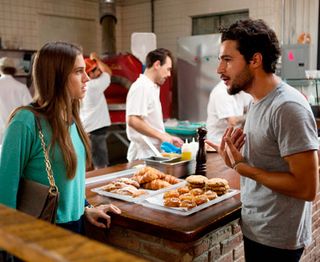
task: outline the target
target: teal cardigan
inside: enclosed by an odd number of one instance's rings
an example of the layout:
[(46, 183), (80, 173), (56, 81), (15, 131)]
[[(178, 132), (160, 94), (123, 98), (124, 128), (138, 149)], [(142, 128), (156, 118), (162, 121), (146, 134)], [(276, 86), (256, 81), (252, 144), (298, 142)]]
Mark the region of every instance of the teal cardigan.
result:
[[(34, 115), (30, 110), (20, 110), (14, 117), (6, 130), (3, 142), (0, 159), (0, 203), (16, 209), (16, 203), (19, 181), (21, 176), (49, 186), (45, 165), (43, 152), (38, 134), (38, 130), (36, 126)], [(60, 148), (57, 144), (50, 150), (50, 159), (56, 184), (60, 192), (60, 197), (57, 214), (56, 223), (64, 223), (79, 220), (84, 211), (85, 189), (85, 163), (86, 159), (85, 148), (77, 130), (75, 123), (70, 126), (69, 131), (77, 157), (77, 165), (76, 174), (73, 179), (68, 179), (66, 175), (66, 170), (62, 154)], [(46, 145), (48, 145), (51, 139), (51, 129), (46, 120), (41, 119), (41, 124), (43, 131)]]

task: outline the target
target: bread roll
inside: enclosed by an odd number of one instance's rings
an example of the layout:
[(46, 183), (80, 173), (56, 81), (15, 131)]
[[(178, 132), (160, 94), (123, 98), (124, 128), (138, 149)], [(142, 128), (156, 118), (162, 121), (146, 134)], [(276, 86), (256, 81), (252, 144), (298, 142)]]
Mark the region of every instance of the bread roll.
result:
[(159, 179), (155, 179), (150, 182), (143, 185), (143, 188), (147, 189), (156, 190), (170, 186), (171, 184), (165, 181)]
[(180, 206), (180, 202), (179, 198), (168, 198), (164, 199), (164, 206), (171, 207), (178, 207)]

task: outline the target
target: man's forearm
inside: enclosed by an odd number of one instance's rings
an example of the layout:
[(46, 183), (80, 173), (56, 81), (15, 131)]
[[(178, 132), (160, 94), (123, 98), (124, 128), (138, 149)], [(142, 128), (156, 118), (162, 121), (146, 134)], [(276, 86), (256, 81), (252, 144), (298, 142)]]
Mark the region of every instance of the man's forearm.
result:
[(292, 197), (308, 201), (312, 201), (315, 195), (314, 191), (316, 190), (313, 185), (317, 184), (314, 180), (312, 173), (308, 173), (310, 177), (302, 181), (296, 178), (294, 174), (287, 172), (268, 172), (264, 170), (259, 168), (253, 167), (246, 163), (241, 163), (237, 165), (236, 170), (240, 175), (250, 178), (263, 185), (279, 193)]
[(143, 135), (150, 137), (152, 137), (160, 140), (161, 142), (162, 138), (162, 133), (153, 128), (144, 121), (141, 117), (137, 116), (129, 116), (129, 123), (128, 121), (129, 126), (133, 128), (137, 131)]

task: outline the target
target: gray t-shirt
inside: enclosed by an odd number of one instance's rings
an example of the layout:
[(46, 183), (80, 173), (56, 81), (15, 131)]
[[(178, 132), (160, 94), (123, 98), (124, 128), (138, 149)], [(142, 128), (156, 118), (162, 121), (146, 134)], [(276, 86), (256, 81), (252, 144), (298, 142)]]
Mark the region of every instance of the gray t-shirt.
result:
[[(310, 106), (307, 101), (297, 90), (282, 82), (279, 86), (259, 102), (251, 104), (247, 117), (244, 129), (246, 136), (246, 143), (244, 147), (244, 155), (250, 165), (272, 172), (285, 172), (289, 171), (289, 167), (283, 157), (297, 153), (312, 150), (317, 150), (319, 147), (316, 124)], [(285, 249), (297, 249), (308, 245), (311, 241), (312, 233), (311, 229), (312, 221), (312, 203), (278, 193), (267, 187), (251, 179), (245, 177), (241, 177), (242, 223), (242, 229), (243, 233), (247, 238), (265, 245)]]

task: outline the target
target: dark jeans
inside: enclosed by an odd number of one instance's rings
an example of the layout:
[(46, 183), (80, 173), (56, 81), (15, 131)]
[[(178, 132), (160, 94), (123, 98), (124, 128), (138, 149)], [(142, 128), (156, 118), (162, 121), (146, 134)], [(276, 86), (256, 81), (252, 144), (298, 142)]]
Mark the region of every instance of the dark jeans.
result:
[(298, 262), (300, 259), (304, 250), (304, 248), (296, 249), (298, 250), (293, 250), (281, 249), (263, 245), (249, 239), (244, 236), (243, 238), (244, 242), (245, 260), (247, 262), (258, 262), (256, 261), (263, 262)]
[(84, 219), (84, 215), (82, 215), (80, 219), (76, 221), (72, 221), (67, 223), (63, 223), (57, 224), (56, 225), (65, 229), (74, 232), (72, 233), (77, 233), (83, 235), (85, 235)]
[(15, 262), (22, 261), (17, 258), (11, 255), (11, 254), (1, 250), (0, 253), (0, 262)]
[(95, 168), (103, 168), (108, 166), (109, 164), (108, 152), (107, 143), (106, 138), (107, 140), (107, 135), (108, 127), (104, 127), (90, 132), (91, 147), (93, 164)]

